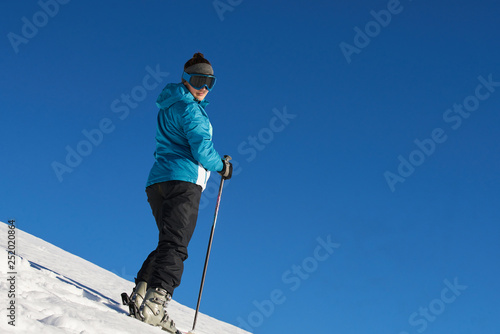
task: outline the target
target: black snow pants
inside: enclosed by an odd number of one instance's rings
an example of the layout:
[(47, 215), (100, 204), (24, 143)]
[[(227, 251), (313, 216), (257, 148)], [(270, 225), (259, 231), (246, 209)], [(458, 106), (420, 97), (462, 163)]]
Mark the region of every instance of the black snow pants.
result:
[(189, 182), (179, 181), (168, 181), (151, 185), (146, 188), (147, 197), (159, 230), (159, 240), (157, 248), (148, 256), (137, 275), (136, 282), (144, 281), (148, 283), (148, 288), (163, 288), (172, 295), (176, 287), (180, 284), (184, 266), (183, 262), (188, 258), (187, 248), (194, 231), (198, 215), (199, 205), (202, 190), (201, 186)]

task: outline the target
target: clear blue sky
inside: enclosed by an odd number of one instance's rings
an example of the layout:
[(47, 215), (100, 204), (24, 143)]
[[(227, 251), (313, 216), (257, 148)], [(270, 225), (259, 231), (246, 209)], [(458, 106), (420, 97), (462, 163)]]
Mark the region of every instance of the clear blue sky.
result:
[[(157, 230), (143, 189), (153, 160), (157, 108), (154, 103), (164, 84), (180, 81), (183, 63), (199, 50), (212, 62), (219, 81), (207, 98), (211, 104), (206, 108), (214, 128), (214, 145), (220, 153), (234, 156), (235, 175), (224, 191), (201, 310), (224, 321), (251, 328), (256, 333), (298, 333), (311, 332), (408, 334), (419, 333), (498, 333), (500, 198), (498, 127), (500, 122), (499, 7), (497, 1), (350, 1), (228, 1), (61, 1), (1, 2), (1, 74), (0, 219), (15, 218), (22, 229), (131, 280), (148, 254), (156, 246)], [(218, 175), (214, 175), (204, 197), (182, 284), (173, 298), (194, 308), (213, 214)]]

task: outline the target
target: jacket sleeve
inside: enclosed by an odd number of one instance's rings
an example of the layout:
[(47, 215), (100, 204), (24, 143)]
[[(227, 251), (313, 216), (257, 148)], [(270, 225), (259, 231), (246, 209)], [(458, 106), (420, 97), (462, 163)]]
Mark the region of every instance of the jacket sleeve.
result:
[(193, 157), (206, 169), (210, 171), (221, 171), (223, 168), (222, 160), (220, 156), (213, 146), (212, 137), (212, 128), (210, 123), (208, 117), (204, 115), (198, 107), (188, 106), (183, 116), (183, 129), (189, 143)]

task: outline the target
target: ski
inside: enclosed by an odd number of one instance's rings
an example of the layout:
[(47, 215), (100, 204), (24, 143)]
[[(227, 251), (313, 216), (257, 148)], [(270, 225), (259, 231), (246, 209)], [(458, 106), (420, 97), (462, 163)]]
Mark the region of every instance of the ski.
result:
[(133, 317), (137, 319), (142, 320), (142, 318), (136, 305), (132, 301), (129, 296), (126, 292), (125, 292), (121, 294), (122, 302), (122, 304), (129, 307), (129, 316)]
[[(121, 295), (122, 303), (124, 306), (128, 306), (129, 308), (129, 316), (138, 319), (142, 321), (142, 316), (141, 316), (137, 307), (133, 301), (131, 300), (129, 295), (125, 292), (124, 291)], [(180, 330), (176, 330), (176, 334), (187, 334), (187, 332), (181, 332)], [(168, 331), (162, 328), (162, 330), (168, 332)]]

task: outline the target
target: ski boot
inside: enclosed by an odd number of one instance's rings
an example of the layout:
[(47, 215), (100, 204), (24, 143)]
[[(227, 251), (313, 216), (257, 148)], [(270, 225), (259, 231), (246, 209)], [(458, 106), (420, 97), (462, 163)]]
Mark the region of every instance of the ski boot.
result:
[(147, 282), (140, 281), (134, 288), (130, 296), (130, 298), (126, 293), (122, 293), (122, 301), (123, 305), (129, 306), (129, 313), (131, 317), (135, 317), (136, 319), (143, 320), (143, 318), (139, 310), (142, 303), (146, 294), (147, 288)]
[(159, 288), (149, 288), (146, 293), (144, 300), (140, 308), (140, 312), (143, 317), (143, 322), (147, 323), (154, 326), (159, 326), (164, 330), (170, 333), (175, 334), (179, 333), (175, 326), (174, 322), (170, 318), (166, 311), (167, 303), (171, 300), (171, 296), (166, 290)]

